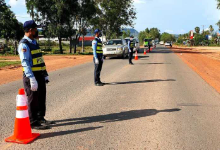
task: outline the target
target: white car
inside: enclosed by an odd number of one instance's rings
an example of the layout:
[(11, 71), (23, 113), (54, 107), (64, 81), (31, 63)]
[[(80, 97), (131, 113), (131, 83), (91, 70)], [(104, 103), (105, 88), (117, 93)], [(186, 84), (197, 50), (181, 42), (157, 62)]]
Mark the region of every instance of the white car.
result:
[(109, 40), (103, 47), (103, 53), (104, 57), (119, 57), (126, 58), (128, 56), (129, 50), (128, 52), (128, 47), (125, 40), (121, 39), (111, 39), (113, 40)]
[(164, 45), (164, 41), (160, 41), (159, 43), (160, 45)]
[(168, 46), (172, 47), (172, 42), (168, 41), (165, 43), (165, 46)]

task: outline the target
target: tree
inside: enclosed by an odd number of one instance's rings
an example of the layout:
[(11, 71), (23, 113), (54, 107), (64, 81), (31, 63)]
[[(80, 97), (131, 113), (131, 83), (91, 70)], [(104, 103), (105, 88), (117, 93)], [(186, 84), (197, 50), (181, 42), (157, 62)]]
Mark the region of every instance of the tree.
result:
[(0, 30), (0, 37), (5, 38), (6, 40), (6, 45), (10, 39), (11, 41), (12, 39), (13, 44), (14, 42), (15, 54), (17, 54), (17, 44), (19, 40), (23, 37), (24, 33), (23, 28), (23, 24), (19, 22), (18, 21), (15, 16), (15, 14), (11, 11), (9, 6), (7, 6), (4, 0), (0, 0)]
[[(93, 19), (97, 12), (95, 2), (94, 0), (78, 0), (78, 6), (77, 13), (73, 14), (73, 19), (77, 25), (77, 31), (75, 35), (76, 42), (75, 43), (74, 53), (76, 53), (76, 45), (79, 41), (80, 36), (82, 35), (84, 41), (84, 37), (87, 33), (87, 31), (90, 27), (91, 29), (91, 20)], [(84, 52), (84, 50), (82, 47), (82, 52)], [(84, 43), (82, 40), (82, 44)], [(71, 7), (70, 8), (71, 10)]]
[(160, 30), (157, 28), (151, 28), (149, 32), (150, 36), (151, 34), (152, 39), (160, 38)]
[(172, 35), (168, 33), (164, 32), (161, 36), (161, 41), (167, 42), (168, 41), (175, 41), (175, 37)]
[[(75, 13), (77, 5), (76, 7), (77, 0), (64, 0), (66, 1), (60, 0), (43, 0), (45, 1), (37, 0), (26, 0), (26, 4), (28, 12), (30, 13), (33, 18), (34, 19), (38, 22), (44, 22), (46, 26), (47, 34), (48, 35), (52, 37), (56, 37), (57, 35), (59, 42), (60, 51), (61, 55), (63, 53), (62, 44), (62, 38), (69, 35), (62, 33), (70, 33), (65, 31), (69, 30), (68, 29), (67, 26), (67, 22), (68, 22), (70, 17), (72, 14), (73, 11)], [(71, 10), (70, 12), (70, 8), (71, 6)]]
[(212, 35), (213, 33), (214, 29), (212, 25), (209, 26), (209, 31), (210, 31)]
[(130, 26), (132, 27), (134, 25), (133, 20), (136, 19), (136, 14), (135, 10), (133, 6), (133, 0), (108, 0), (95, 0), (96, 4), (96, 8), (97, 12), (96, 16), (92, 19), (91, 24), (94, 25), (94, 28), (98, 28), (101, 29), (108, 39), (109, 38), (113, 35), (116, 34), (116, 36), (121, 36), (122, 34), (121, 30), (122, 26)]
[(122, 37), (124, 37), (122, 38), (130, 37), (131, 33), (130, 34), (130, 30), (126, 30), (128, 31), (123, 31)]
[(195, 30), (195, 31), (198, 35), (200, 32), (200, 27), (196, 27)]

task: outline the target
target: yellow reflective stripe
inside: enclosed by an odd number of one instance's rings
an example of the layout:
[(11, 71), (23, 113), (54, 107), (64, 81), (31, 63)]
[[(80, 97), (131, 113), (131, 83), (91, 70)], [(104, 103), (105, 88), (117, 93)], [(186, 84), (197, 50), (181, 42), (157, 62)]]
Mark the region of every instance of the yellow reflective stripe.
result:
[[(46, 70), (46, 66), (42, 67), (33, 67), (31, 68), (33, 72), (34, 71), (42, 71)], [(24, 71), (25, 71), (24, 67), (23, 70)]]
[(97, 50), (102, 50), (102, 47), (97, 47)]
[(42, 67), (32, 67), (32, 71), (42, 71), (46, 70), (46, 66)]
[(32, 49), (31, 54), (36, 54), (41, 53), (41, 49), (36, 49), (38, 50), (33, 50)]
[(44, 63), (44, 61), (43, 57), (39, 57), (37, 58), (33, 58), (33, 65), (36, 65)]
[(96, 53), (100, 53), (99, 54), (103, 53), (103, 51), (96, 51)]

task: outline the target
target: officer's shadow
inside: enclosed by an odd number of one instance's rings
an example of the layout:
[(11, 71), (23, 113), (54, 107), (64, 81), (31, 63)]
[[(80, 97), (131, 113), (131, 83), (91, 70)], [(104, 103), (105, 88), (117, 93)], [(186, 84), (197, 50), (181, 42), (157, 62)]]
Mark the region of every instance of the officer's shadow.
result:
[(119, 82), (107, 83), (104, 84), (107, 85), (117, 85), (130, 84), (145, 83), (160, 82), (177, 81), (174, 79), (164, 79), (166, 80), (160, 79), (156, 79), (152, 80), (149, 80), (135, 81)]
[[(172, 109), (166, 109), (162, 110), (152, 109), (145, 109), (137, 110), (125, 111), (117, 113), (105, 114), (107, 115), (92, 116), (79, 118), (75, 118), (60, 120), (56, 120), (55, 122), (57, 123), (54, 125), (52, 125), (52, 127), (69, 126), (80, 124), (84, 124), (97, 123), (97, 122), (105, 124), (105, 123), (109, 123), (123, 121), (146, 117), (158, 114), (159, 113), (168, 113), (177, 112), (181, 110), (182, 109), (176, 108)], [(97, 127), (91, 127), (74, 130), (70, 130), (57, 132), (47, 133), (41, 134), (41, 139), (48, 138), (65, 135), (67, 134), (71, 134), (75, 133), (82, 132), (99, 129), (103, 127), (104, 126), (99, 126)]]

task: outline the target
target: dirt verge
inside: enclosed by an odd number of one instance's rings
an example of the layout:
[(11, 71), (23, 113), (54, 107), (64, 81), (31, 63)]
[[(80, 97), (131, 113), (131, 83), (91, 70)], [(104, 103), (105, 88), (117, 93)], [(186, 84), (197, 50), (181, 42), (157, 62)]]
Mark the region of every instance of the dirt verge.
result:
[[(44, 57), (48, 72), (54, 71), (60, 69), (68, 67), (70, 67), (86, 63), (92, 61), (92, 55), (80, 56), (72, 56), (66, 55), (64, 56), (44, 56)], [(21, 79), (22, 77), (22, 69), (21, 65), (17, 66), (12, 66), (14, 65), (10, 66), (4, 67), (0, 69), (0, 85), (3, 84), (4, 84)], [(9, 56), (11, 57), (0, 57), (0, 58), (4, 58), (8, 60), (19, 60), (19, 57), (13, 56)]]
[(197, 47), (193, 48), (177, 47), (173, 47), (172, 50), (175, 53), (187, 64), (195, 71), (209, 84), (214, 88), (220, 93), (220, 48), (215, 48), (217, 47), (212, 48), (208, 47), (203, 48)]

